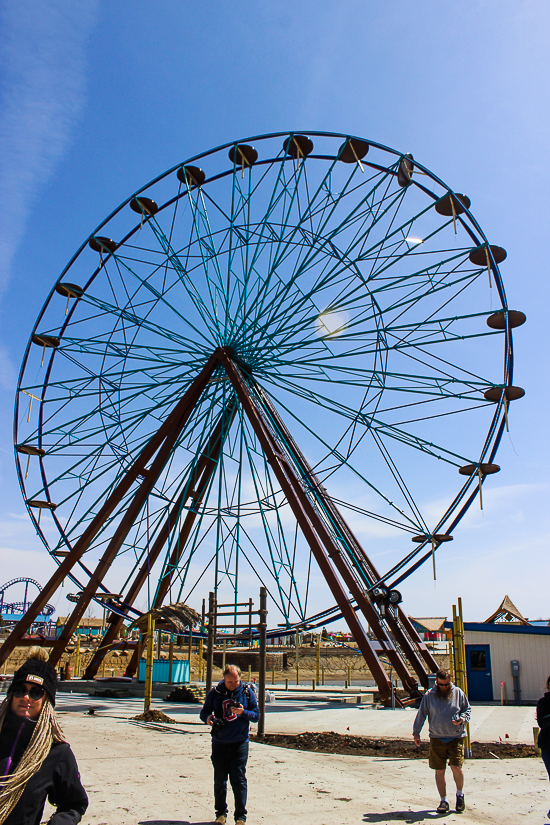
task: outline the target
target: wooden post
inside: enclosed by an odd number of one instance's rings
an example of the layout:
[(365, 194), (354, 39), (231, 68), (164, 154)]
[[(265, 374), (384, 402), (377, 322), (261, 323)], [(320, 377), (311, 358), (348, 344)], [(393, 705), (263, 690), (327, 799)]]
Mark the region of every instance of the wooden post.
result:
[(316, 651), (316, 681), (317, 687), (320, 683), (320, 650), (321, 638), (320, 633), (317, 638)]
[(285, 678), (285, 690), (289, 691), (288, 690), (289, 686), (289, 682), (288, 678)]
[(324, 687), (325, 683), (325, 670), (324, 665), (321, 669), (321, 683)]
[(204, 642), (202, 637), (199, 642), (199, 673), (198, 675), (199, 681), (203, 682), (204, 669), (203, 664), (204, 666), (203, 658), (204, 646)]
[(76, 648), (75, 659), (75, 663), (74, 674), (75, 678), (79, 678), (80, 662), (80, 644), (81, 638), (79, 633), (77, 636)]
[(265, 730), (265, 704), (266, 682), (267, 642), (266, 632), (267, 630), (267, 591), (265, 587), (260, 587), (259, 630), (259, 702), (260, 718), (258, 723), (257, 734), (258, 739), (263, 739)]
[(192, 625), (189, 625), (188, 649), (189, 672), (188, 681), (191, 682), (191, 673), (192, 651)]
[(248, 682), (251, 682), (252, 677), (251, 674), (251, 664), (249, 664), (248, 667)]
[(146, 664), (146, 670), (144, 696), (144, 712), (146, 713), (150, 710), (152, 694), (153, 670), (154, 644), (154, 637), (155, 621), (150, 611), (148, 617), (147, 655)]
[(215, 635), (216, 603), (214, 592), (209, 592), (208, 626), (207, 655), (206, 678), (205, 686), (207, 694), (209, 692), (212, 686), (213, 666), (213, 658)]
[(351, 673), (351, 666), (348, 666), (347, 671), (347, 680), (350, 687), (352, 682)]
[[(456, 615), (456, 619), (458, 628), (458, 642), (461, 682), (459, 685), (467, 697), (468, 693), (465, 646), (464, 629), (462, 610), (462, 601), (460, 596), (458, 599), (458, 610)], [(471, 757), (471, 742), (469, 724), (466, 724), (465, 753), (466, 758)], [(454, 606), (453, 607), (453, 615), (455, 615)]]
[(172, 635), (171, 634), (169, 645), (169, 668), (168, 683), (172, 685), (173, 675), (173, 664), (174, 648), (174, 644)]
[(226, 654), (227, 640), (225, 639), (223, 640), (222, 655), (222, 673), (225, 669), (226, 663)]
[(296, 665), (296, 685), (299, 686), (299, 667), (300, 666)]

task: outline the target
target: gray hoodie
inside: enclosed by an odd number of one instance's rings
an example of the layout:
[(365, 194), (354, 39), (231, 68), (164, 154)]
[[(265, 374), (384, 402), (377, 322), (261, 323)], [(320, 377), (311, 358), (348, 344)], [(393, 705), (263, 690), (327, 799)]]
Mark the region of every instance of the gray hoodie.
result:
[[(471, 710), (469, 702), (463, 691), (456, 686), (452, 685), (450, 698), (441, 698), (436, 695), (436, 686), (425, 693), (416, 716), (413, 727), (413, 735), (419, 735), (427, 716), (428, 718), (430, 738), (462, 738), (466, 736), (465, 724), (470, 720)], [(453, 725), (453, 717), (461, 719), (462, 725)]]

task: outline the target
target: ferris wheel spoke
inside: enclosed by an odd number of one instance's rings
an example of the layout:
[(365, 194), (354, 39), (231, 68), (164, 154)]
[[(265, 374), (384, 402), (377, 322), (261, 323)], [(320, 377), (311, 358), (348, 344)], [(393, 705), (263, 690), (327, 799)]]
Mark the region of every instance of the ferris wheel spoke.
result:
[[(470, 462), (468, 458), (455, 452), (416, 436), (392, 424), (383, 421), (368, 413), (358, 412), (352, 408), (347, 407), (342, 403), (324, 395), (310, 391), (306, 393), (298, 386), (285, 383), (285, 389), (291, 389), (296, 394), (302, 397), (307, 397), (310, 401), (314, 399), (316, 405), (345, 418), (361, 423), (366, 427), (375, 431), (381, 435), (387, 435), (395, 440), (445, 461), (458, 467)], [(292, 411), (285, 405), (285, 410), (292, 415)], [(319, 435), (309, 430), (319, 440)], [(296, 418), (304, 427), (305, 423)]]
[[(413, 520), (398, 506), (392, 501), (362, 474), (354, 465), (349, 462), (344, 454), (335, 449), (303, 420), (299, 417), (286, 405), (279, 398), (278, 403), (279, 408), (283, 410), (302, 428), (325, 448), (326, 452), (325, 458), (313, 466), (313, 470), (317, 473), (325, 472), (323, 465), (327, 465), (328, 460), (334, 461), (338, 467), (346, 466), (352, 473), (355, 476), (363, 482), (392, 508), (398, 511), (403, 518), (418, 528), (418, 524)], [(356, 412), (354, 416), (351, 410), (349, 416), (343, 415), (355, 421), (360, 418)], [(330, 472), (333, 468), (328, 466), (326, 472)], [(339, 413), (342, 414), (342, 410), (338, 409)]]
[(208, 260), (216, 261), (215, 251), (208, 252), (210, 257), (204, 256), (204, 246), (200, 241), (196, 224), (195, 227), (199, 241), (199, 247), (203, 256), (203, 265), (205, 269), (207, 289), (210, 297), (210, 306), (207, 305), (195, 286), (192, 281), (186, 268), (164, 234), (158, 229), (155, 234), (159, 243), (167, 256), (171, 266), (179, 278), (188, 296), (195, 306), (197, 312), (207, 318), (212, 328), (216, 330), (219, 342), (220, 331), (218, 324), (216, 315), (213, 309), (215, 306), (215, 301), (212, 294), (212, 283), (208, 273)]
[[(135, 267), (131, 267), (122, 256), (117, 256), (117, 263), (122, 265), (127, 273), (138, 282), (139, 286), (145, 290), (167, 310), (175, 315), (179, 322), (192, 331), (205, 341), (205, 346), (211, 346), (211, 341), (196, 325), (192, 323), (189, 317), (178, 311), (174, 301), (168, 300), (169, 295), (176, 285), (183, 285), (189, 295), (188, 283), (196, 267), (191, 267), (186, 269), (189, 278), (182, 280), (181, 273), (173, 264), (170, 256), (166, 256), (160, 264), (155, 264), (147, 278), (140, 276)], [(149, 282), (151, 278), (164, 269), (162, 292), (157, 289)], [(190, 297), (200, 315), (202, 306), (195, 292), (191, 293)], [(167, 271), (174, 273), (175, 279), (170, 285), (166, 286)], [(197, 342), (193, 339), (189, 339), (189, 343)]]
[[(279, 594), (279, 603), (286, 621), (289, 617), (285, 608), (286, 604), (290, 608), (292, 601), (292, 593), (294, 592), (299, 615), (304, 615), (294, 574), (294, 564), (291, 559), (278, 507), (273, 504), (266, 509), (265, 502), (275, 502), (278, 484), (274, 485), (266, 458), (263, 459), (262, 476), (265, 480), (262, 484), (259, 470), (256, 468), (248, 442), (246, 446), (248, 460), (257, 500), (260, 506), (260, 512), (265, 539), (268, 547), (271, 560), (271, 566), (270, 571), (278, 588)], [(276, 530), (279, 536), (279, 544), (275, 539), (269, 518), (274, 515), (276, 522)], [(281, 577), (282, 570), (286, 573), (288, 578), (288, 592), (284, 592)]]
[[(82, 300), (97, 308), (102, 310), (110, 316), (121, 322), (125, 321), (130, 324), (130, 328), (135, 327), (136, 332), (141, 329), (145, 329), (162, 339), (167, 340), (174, 344), (178, 344), (182, 346), (188, 346), (192, 341), (178, 334), (149, 321), (146, 318), (130, 312), (122, 307), (117, 307), (95, 297), (88, 292), (83, 295)], [(133, 344), (127, 344), (128, 347)]]

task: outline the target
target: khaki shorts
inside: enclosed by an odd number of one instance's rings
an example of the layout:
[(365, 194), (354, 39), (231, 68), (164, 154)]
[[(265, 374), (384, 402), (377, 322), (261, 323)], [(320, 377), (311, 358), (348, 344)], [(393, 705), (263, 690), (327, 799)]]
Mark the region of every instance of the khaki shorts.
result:
[(454, 739), (446, 743), (437, 738), (430, 738), (429, 767), (435, 770), (445, 770), (447, 762), (452, 766), (462, 767), (464, 759), (464, 739), (460, 738)]

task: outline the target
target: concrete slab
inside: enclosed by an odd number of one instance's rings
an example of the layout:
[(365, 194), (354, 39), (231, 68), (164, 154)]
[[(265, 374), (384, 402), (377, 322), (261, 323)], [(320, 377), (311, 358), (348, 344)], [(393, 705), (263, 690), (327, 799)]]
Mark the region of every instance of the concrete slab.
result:
[[(210, 737), (205, 727), (189, 717), (177, 732), (165, 732), (136, 726), (123, 717), (84, 715), (83, 710), (69, 709), (70, 698), (65, 695), (60, 703), (61, 721), (76, 755), (91, 804), (82, 825), (204, 825), (213, 821), (212, 772), (210, 761)], [(251, 743), (249, 766), (249, 823), (288, 823), (294, 825), (357, 825), (361, 823), (420, 823), (440, 819), (433, 811), (438, 801), (432, 774), (425, 761), (330, 755), (300, 752)], [(468, 762), (466, 769), (466, 813), (445, 816), (446, 823), (516, 825), (518, 821), (542, 824), (550, 796), (548, 783), (541, 759)], [(377, 712), (348, 707), (343, 710), (363, 719), (375, 717)], [(412, 712), (378, 712), (378, 719), (400, 716), (412, 720)], [(280, 711), (268, 720), (272, 730), (276, 722), (295, 715)], [(122, 712), (122, 707), (105, 702), (102, 713)], [(126, 703), (126, 712), (139, 710), (139, 703)], [(311, 713), (300, 713), (301, 721), (310, 721)], [(165, 703), (156, 702), (154, 706), (170, 712)], [(89, 706), (89, 697), (82, 697), (84, 705)]]
[[(266, 732), (289, 733), (332, 731), (357, 735), (408, 738), (412, 735), (412, 726), (416, 711), (412, 709), (389, 709), (353, 704), (336, 705), (329, 701), (303, 701), (296, 696), (266, 706)], [(533, 743), (532, 729), (535, 724), (535, 708), (528, 706), (489, 706), (475, 705), (473, 709), (470, 729), (473, 740), (488, 742), (503, 740), (522, 743)], [(67, 693), (58, 695), (58, 706), (60, 710), (86, 712), (89, 707), (95, 707), (115, 716), (126, 717), (137, 715), (143, 708), (143, 701), (137, 698), (109, 699)], [(185, 705), (154, 700), (153, 706), (179, 721), (185, 721), (193, 725), (200, 725), (198, 705)], [(422, 733), (427, 737), (427, 725)]]

